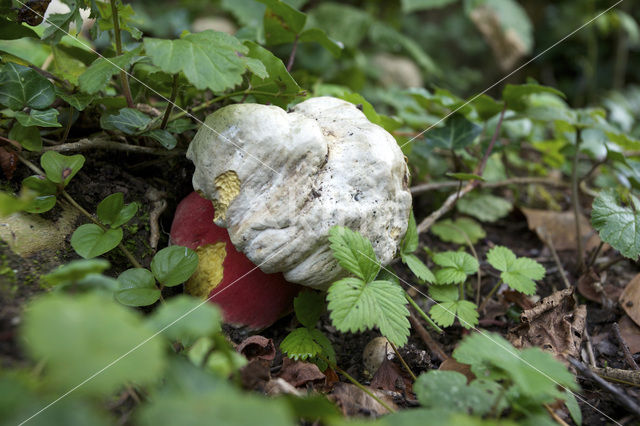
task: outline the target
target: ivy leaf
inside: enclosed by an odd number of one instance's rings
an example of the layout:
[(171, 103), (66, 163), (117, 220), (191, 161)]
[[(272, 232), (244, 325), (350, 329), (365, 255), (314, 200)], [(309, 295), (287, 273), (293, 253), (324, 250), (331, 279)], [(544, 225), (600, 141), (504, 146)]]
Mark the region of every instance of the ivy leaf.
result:
[(300, 93), (301, 88), (289, 73), (281, 60), (267, 50), (255, 43), (250, 41), (245, 41), (245, 44), (248, 48), (248, 56), (257, 59), (263, 63), (269, 76), (264, 79), (257, 75), (251, 75), (251, 85), (259, 91), (268, 93), (255, 94), (253, 95), (260, 103), (272, 103), (279, 106), (284, 107)]
[(117, 280), (119, 284), (119, 289), (115, 294), (116, 300), (124, 305), (137, 307), (138, 306), (146, 306), (154, 304), (160, 298), (161, 292), (156, 286), (156, 282), (154, 276), (149, 270), (142, 268), (133, 268), (125, 271), (118, 276)]
[(169, 131), (162, 129), (153, 129), (142, 134), (142, 136), (146, 136), (151, 138), (158, 142), (165, 148), (169, 150), (173, 149), (177, 144), (177, 140)]
[(49, 108), (51, 109), (43, 110), (31, 109), (28, 114), (21, 111), (15, 112), (14, 116), (21, 125), (27, 127), (33, 126), (48, 127), (62, 127), (57, 118), (60, 112), (54, 108)]
[(294, 300), (294, 308), (297, 320), (304, 326), (310, 328), (314, 328), (316, 324), (325, 310), (325, 306), (324, 295), (320, 293), (308, 290), (298, 294)]
[(486, 236), (486, 234), (482, 227), (475, 220), (468, 218), (459, 218), (454, 221), (447, 219), (437, 222), (429, 229), (444, 242), (451, 242), (457, 244), (467, 244), (467, 239), (473, 244), (474, 244)]
[(539, 84), (528, 83), (528, 84), (515, 85), (507, 84), (502, 94), (503, 99), (506, 103), (508, 108), (516, 111), (520, 111), (526, 109), (528, 105), (528, 100), (530, 96), (534, 94), (549, 93), (556, 95), (562, 98), (566, 98), (564, 94), (558, 90), (551, 87), (539, 85)]
[(481, 94), (480, 96), (475, 97), (471, 103), (479, 117), (481, 121), (486, 121), (493, 117), (497, 114), (501, 112), (504, 107), (504, 102), (497, 101), (491, 97), (485, 94)]
[(121, 108), (117, 114), (105, 114), (101, 116), (100, 124), (103, 129), (112, 130), (119, 130), (126, 134), (131, 135), (139, 134), (147, 129), (152, 120), (149, 116), (136, 109), (130, 108)]
[(415, 218), (413, 212), (411, 212), (408, 225), (407, 230), (401, 244), (401, 254), (409, 254), (414, 252), (418, 248), (419, 240), (416, 224)]
[(468, 195), (458, 200), (456, 207), (460, 212), (478, 219), (485, 222), (494, 222), (501, 218), (505, 217), (512, 209), (512, 203), (503, 198), (488, 194), (468, 194)]
[(42, 75), (30, 68), (11, 62), (4, 64), (0, 69), (0, 104), (4, 105), (13, 110), (20, 110), (26, 107), (37, 109), (43, 109), (48, 107), (55, 99), (55, 92), (53, 84)]
[(472, 144), (481, 131), (480, 126), (468, 120), (463, 115), (455, 115), (448, 119), (444, 127), (433, 129), (427, 133), (427, 144), (436, 147), (444, 149), (454, 150), (462, 149)]
[(88, 94), (94, 94), (105, 88), (113, 76), (117, 74), (122, 70), (127, 68), (140, 53), (140, 49), (135, 49), (119, 56), (108, 58), (101, 57), (97, 59), (87, 68), (85, 72), (78, 77), (79, 86), (82, 91)]
[(66, 186), (82, 167), (85, 161), (85, 157), (80, 154), (69, 156), (64, 155), (54, 151), (47, 151), (41, 156), (40, 163), (46, 174), (46, 177), (52, 182)]
[[(37, 299), (25, 310), (24, 317), (23, 337), (28, 352), (36, 359), (46, 360), (46, 380), (54, 389), (67, 390), (86, 380), (75, 392), (106, 397), (129, 382), (138, 385), (152, 384), (161, 377), (165, 364), (165, 349), (162, 340), (152, 338), (152, 331), (142, 324), (141, 317), (131, 310), (93, 293), (68, 295), (57, 293), (51, 293)], [(94, 374), (107, 367), (105, 374)]]
[(198, 257), (195, 251), (185, 247), (175, 245), (160, 250), (153, 258), (150, 266), (153, 273), (159, 282), (168, 287), (176, 286), (186, 281), (196, 270), (198, 263)]
[(55, 94), (71, 106), (77, 110), (82, 111), (94, 100), (95, 96), (85, 93), (77, 92), (79, 93), (69, 94), (57, 89)]
[(297, 361), (298, 359), (305, 360), (314, 357), (323, 352), (322, 346), (316, 341), (318, 336), (319, 335), (326, 339), (326, 338), (318, 329), (302, 327), (304, 328), (297, 328), (287, 335), (280, 345), (282, 351), (287, 354), (288, 357)]
[(513, 252), (507, 248), (502, 246), (496, 246), (487, 253), (487, 260), (493, 267), (501, 272), (500, 278), (510, 287), (527, 295), (535, 294), (536, 285), (534, 280), (539, 280), (543, 278), (545, 274), (545, 268), (534, 260), (526, 257), (517, 258)]
[(97, 211), (98, 218), (104, 225), (108, 225), (112, 228), (116, 228), (119, 227), (134, 217), (138, 209), (138, 203), (136, 202), (124, 206), (124, 193), (118, 192), (108, 196), (98, 204)]
[(29, 151), (40, 151), (43, 147), (40, 133), (37, 127), (26, 127), (19, 123), (14, 123), (9, 133), (9, 139), (11, 139), (19, 142), (22, 147)]
[(474, 328), (478, 323), (478, 319), (479, 315), (477, 311), (477, 306), (471, 302), (463, 300), (458, 300), (456, 301), (442, 302), (437, 304), (432, 307), (429, 313), (433, 320), (439, 325), (445, 327), (451, 326), (457, 316), (461, 325), (465, 328), (468, 329)]
[(325, 31), (318, 28), (310, 28), (301, 32), (298, 37), (298, 41), (301, 43), (311, 42), (315, 42), (319, 44), (326, 49), (335, 57), (339, 57), (343, 49), (343, 44), (337, 41), (332, 39), (327, 35)]
[(360, 234), (345, 227), (335, 226), (330, 229), (329, 234), (330, 248), (341, 267), (359, 277), (366, 282), (374, 281), (380, 269), (380, 266), (376, 259), (376, 256), (370, 241), (365, 238)]
[(328, 307), (333, 325), (340, 331), (345, 332), (349, 331), (354, 332), (362, 331), (377, 326), (382, 334), (391, 342), (398, 346), (402, 346), (406, 343), (409, 332), (409, 323), (407, 319), (409, 312), (406, 306), (406, 300), (402, 288), (387, 281), (375, 281), (368, 283), (356, 278), (345, 278), (332, 284), (327, 293)]
[(208, 337), (220, 332), (222, 325), (222, 316), (218, 307), (210, 303), (203, 303), (203, 301), (197, 298), (185, 295), (180, 295), (170, 299), (156, 310), (149, 318), (149, 325), (158, 332), (162, 332), (170, 341), (180, 341), (187, 345), (201, 337)]
[(603, 241), (609, 244), (624, 256), (631, 259), (637, 260), (640, 254), (640, 200), (633, 195), (629, 195), (629, 200), (626, 206), (622, 204), (620, 198), (614, 190), (603, 190), (595, 199), (592, 206), (591, 218), (591, 222), (593, 226), (598, 232)]
[(145, 51), (153, 63), (165, 72), (172, 74), (183, 72), (190, 83), (200, 90), (209, 89), (215, 92), (221, 92), (242, 83), (242, 76), (246, 69), (246, 63), (238, 54), (246, 55), (248, 51), (247, 47), (234, 37), (224, 33), (208, 30), (193, 34), (187, 34), (177, 40), (168, 40), (145, 37), (144, 42)]
[(401, 256), (402, 261), (406, 264), (416, 277), (423, 281), (430, 283), (436, 283), (436, 278), (429, 268), (414, 254), (406, 254), (402, 253)]
[(84, 224), (77, 228), (72, 235), (71, 240), (71, 244), (75, 251), (82, 257), (86, 259), (97, 257), (117, 247), (121, 241), (123, 236), (123, 232), (121, 228), (111, 229), (105, 231), (97, 225), (93, 224)]
[(436, 272), (436, 281), (438, 285), (457, 283), (461, 283), (466, 281), (467, 275), (473, 274), (477, 272), (479, 267), (478, 262), (474, 257), (464, 252), (446, 251), (448, 252), (437, 253), (433, 258), (434, 263), (435, 263), (443, 268)]

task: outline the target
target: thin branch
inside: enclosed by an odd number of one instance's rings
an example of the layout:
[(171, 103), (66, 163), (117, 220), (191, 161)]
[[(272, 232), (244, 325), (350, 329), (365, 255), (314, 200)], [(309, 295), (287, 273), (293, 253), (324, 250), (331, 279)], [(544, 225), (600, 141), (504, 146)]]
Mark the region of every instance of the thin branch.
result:
[(91, 139), (85, 138), (75, 142), (45, 147), (43, 151), (72, 152), (77, 152), (98, 149), (116, 150), (141, 154), (146, 154), (164, 156), (175, 156), (184, 154), (184, 152), (179, 150), (169, 150), (162, 148), (161, 149), (134, 145), (130, 145), (113, 141), (107, 139), (97, 138)]
[[(498, 181), (486, 182), (478, 181), (476, 185), (486, 188), (493, 188), (511, 185), (515, 184), (516, 185), (537, 184), (550, 186), (565, 187), (569, 185), (565, 182), (554, 178), (536, 177), (516, 177)], [(438, 182), (419, 184), (410, 188), (412, 195), (416, 196), (430, 191), (448, 188), (457, 187), (460, 181), (441, 181), (443, 182)]]
[(578, 155), (581, 142), (581, 128), (576, 129), (575, 153), (573, 158), (572, 171), (572, 184), (571, 191), (572, 197), (571, 197), (574, 215), (575, 227), (577, 246), (576, 262), (579, 272), (583, 272), (585, 269), (585, 263), (583, 249), (583, 245), (580, 220), (580, 206), (578, 186), (579, 182), (578, 175)]
[(619, 328), (618, 323), (614, 322), (612, 327), (617, 340), (618, 340), (619, 345), (622, 349), (626, 360), (630, 367), (631, 367), (635, 370), (639, 370), (640, 368), (635, 361), (625, 341), (620, 332)]
[(481, 161), (476, 170), (475, 174), (481, 176), (486, 166), (489, 156), (490, 156), (494, 146), (499, 134), (504, 117), (507, 108), (506, 103), (502, 110), (499, 117), (494, 134)]

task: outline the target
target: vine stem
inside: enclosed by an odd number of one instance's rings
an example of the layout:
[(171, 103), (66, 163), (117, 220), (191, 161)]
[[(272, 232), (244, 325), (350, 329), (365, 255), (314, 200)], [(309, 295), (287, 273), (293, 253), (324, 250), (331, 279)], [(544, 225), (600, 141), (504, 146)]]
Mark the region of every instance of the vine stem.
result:
[(172, 86), (172, 90), (168, 104), (164, 114), (160, 129), (165, 129), (168, 123), (170, 115), (172, 111), (177, 96), (178, 82), (178, 74), (174, 74), (173, 79)]
[(580, 221), (580, 210), (578, 184), (578, 157), (581, 140), (581, 129), (578, 127), (576, 131), (575, 152), (573, 157), (571, 186), (572, 202), (574, 216), (577, 248), (576, 263), (578, 266), (578, 272), (583, 272), (585, 269), (585, 263), (583, 253), (583, 245)]
[(405, 296), (409, 303), (428, 324), (435, 329), (438, 333), (442, 333), (443, 331), (419, 306), (407, 292), (405, 290)]
[[(110, 0), (111, 9), (112, 13), (112, 18), (114, 27), (114, 31), (116, 54), (118, 56), (122, 55), (122, 44), (119, 23), (119, 18), (116, 0)], [(131, 93), (130, 89), (127, 75), (125, 71), (120, 71), (120, 75), (123, 92), (129, 108), (133, 108), (135, 107)]]

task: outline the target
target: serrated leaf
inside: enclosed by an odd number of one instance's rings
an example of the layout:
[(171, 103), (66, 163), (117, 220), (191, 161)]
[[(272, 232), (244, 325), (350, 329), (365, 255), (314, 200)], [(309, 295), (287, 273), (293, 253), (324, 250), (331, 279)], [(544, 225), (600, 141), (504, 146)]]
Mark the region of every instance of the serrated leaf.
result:
[[(135, 12), (129, 4), (125, 5), (118, 0), (115, 4), (117, 8), (118, 24), (120, 30), (129, 32), (134, 39), (139, 39), (142, 34), (140, 30), (130, 25), (134, 18)], [(94, 4), (100, 12), (100, 18), (96, 21), (101, 31), (114, 31), (114, 22), (112, 12), (112, 5), (108, 2), (95, 2)]]
[(426, 134), (427, 144), (434, 147), (451, 150), (455, 150), (462, 149), (472, 144), (482, 130), (480, 126), (468, 120), (463, 115), (454, 115), (447, 120), (444, 127), (436, 128), (432, 129)]
[(71, 244), (75, 251), (82, 257), (86, 259), (97, 257), (117, 247), (121, 241), (123, 236), (123, 232), (121, 228), (105, 230), (94, 224), (84, 224), (77, 228), (72, 235), (71, 240)]
[(433, 262), (442, 267), (443, 268), (436, 272), (436, 281), (438, 285), (460, 283), (466, 281), (467, 275), (473, 274), (477, 272), (479, 266), (477, 260), (472, 256), (464, 252), (458, 252), (448, 251), (446, 252), (438, 253), (433, 256)]
[(43, 76), (31, 68), (20, 65), (10, 62), (0, 67), (0, 104), (4, 105), (14, 110), (20, 110), (26, 107), (37, 109), (43, 109), (48, 107), (55, 99), (55, 92), (53, 84)]
[(429, 314), (433, 320), (439, 325), (443, 327), (447, 327), (451, 326), (454, 322), (456, 317), (455, 312), (456, 312), (455, 307), (456, 302), (452, 301), (450, 302), (445, 302), (439, 303), (435, 305), (430, 309)]
[(377, 261), (376, 256), (370, 241), (365, 238), (360, 234), (345, 227), (335, 226), (330, 229), (329, 234), (330, 248), (341, 267), (359, 277), (366, 282), (373, 281), (381, 268)]
[(80, 154), (69, 156), (64, 155), (54, 151), (47, 151), (41, 156), (40, 163), (46, 174), (47, 178), (52, 182), (66, 186), (82, 167), (85, 161), (85, 157)]
[(310, 328), (314, 328), (316, 324), (325, 310), (325, 304), (324, 295), (321, 293), (308, 290), (298, 294), (294, 300), (294, 311), (299, 322), (304, 326)]
[(429, 293), (430, 297), (439, 302), (453, 302), (459, 300), (459, 285), (433, 285), (429, 287)]
[(158, 142), (165, 148), (169, 150), (173, 149), (177, 144), (177, 140), (169, 131), (162, 129), (153, 129), (142, 134), (142, 136), (146, 136), (151, 138)]
[(537, 84), (528, 83), (526, 84), (517, 85), (507, 84), (502, 94), (503, 99), (506, 103), (507, 107), (515, 111), (523, 110), (528, 106), (527, 102), (530, 95), (543, 93), (551, 93), (565, 99), (565, 95), (557, 89), (548, 86), (544, 86)]
[(355, 278), (345, 278), (332, 284), (327, 293), (328, 307), (333, 325), (339, 330), (343, 332), (349, 331), (354, 332), (367, 330), (377, 326), (382, 334), (391, 342), (398, 346), (402, 346), (406, 343), (409, 332), (408, 311), (404, 294), (402, 288), (387, 281), (374, 281), (367, 284), (362, 280)]
[(81, 3), (78, 1), (73, 1), (66, 3), (70, 10), (66, 13), (52, 13), (47, 17), (47, 21), (50, 25), (46, 26), (42, 35), (42, 40), (46, 40), (50, 43), (54, 44), (59, 43), (63, 36), (70, 34), (72, 38), (75, 34), (69, 33), (71, 23), (75, 23), (75, 33), (79, 32), (81, 30), (83, 23), (82, 17), (80, 13), (80, 7)]
[(487, 261), (495, 268), (501, 272), (500, 278), (510, 287), (527, 295), (535, 294), (536, 285), (534, 280), (539, 280), (543, 278), (545, 274), (545, 268), (534, 260), (529, 258), (524, 257), (516, 258), (515, 254), (507, 248), (502, 246), (496, 246), (487, 253)]
[(456, 207), (460, 212), (478, 219), (485, 222), (494, 222), (506, 216), (512, 210), (512, 203), (503, 198), (491, 195), (492, 194), (468, 194), (468, 195), (458, 200)]
[(151, 327), (158, 332), (162, 332), (169, 340), (182, 342), (183, 344), (187, 345), (201, 337), (208, 337), (220, 332), (222, 324), (222, 316), (218, 307), (210, 303), (207, 303), (197, 298), (185, 295), (180, 295), (172, 298), (158, 308), (149, 318), (148, 322)]
[[(140, 317), (132, 310), (121, 306), (104, 297), (92, 293), (68, 295), (53, 293), (39, 298), (30, 304), (24, 315), (23, 335), (26, 348), (35, 360), (41, 359), (45, 361), (45, 375), (48, 385), (61, 391), (70, 389), (83, 382), (83, 386), (77, 388), (76, 392), (102, 397), (106, 397), (126, 384), (147, 385), (158, 381), (164, 371), (166, 350), (161, 339), (152, 339), (152, 331), (143, 324)], [(95, 374), (106, 368), (105, 374)]]
[(406, 264), (416, 277), (423, 281), (430, 283), (436, 283), (436, 278), (429, 268), (415, 255), (410, 253), (411, 254), (402, 254), (401, 257), (402, 261)]
[(156, 282), (154, 276), (149, 270), (142, 268), (133, 268), (125, 271), (118, 276), (117, 280), (119, 284), (119, 288), (115, 295), (116, 300), (121, 303), (128, 306), (146, 306), (151, 305), (160, 299), (161, 292), (156, 286)]
[(164, 285), (169, 287), (178, 285), (186, 281), (193, 273), (197, 267), (198, 263), (198, 257), (195, 251), (185, 247), (175, 245), (160, 250), (154, 257), (151, 263), (151, 269), (157, 280)]
[(309, 329), (305, 327), (296, 329), (289, 333), (281, 343), (280, 348), (288, 357), (297, 361), (298, 359), (305, 360), (315, 356), (322, 352), (322, 348), (314, 339), (313, 332), (320, 332), (316, 329)]
[(478, 317), (477, 306), (471, 302), (463, 300), (458, 300), (454, 301), (451, 301), (439, 303), (433, 306), (429, 312), (430, 315), (437, 324), (447, 328), (452, 325), (456, 317), (457, 317), (461, 325), (465, 328), (469, 329), (475, 327), (478, 323)]
[(4, 17), (0, 17), (0, 40), (13, 40), (28, 37), (39, 39), (39, 37), (37, 33), (27, 26), (23, 25), (20, 23), (11, 21), (3, 16)]
[(466, 244), (468, 239), (471, 244), (474, 244), (486, 236), (486, 234), (482, 227), (475, 220), (468, 218), (459, 218), (454, 221), (447, 219), (437, 222), (429, 230), (439, 237), (443, 242), (451, 242), (457, 244)]
[(26, 127), (18, 123), (14, 123), (9, 133), (9, 139), (19, 142), (22, 147), (29, 151), (40, 151), (43, 146), (39, 129), (36, 127)]
[(135, 202), (124, 206), (124, 193), (118, 192), (108, 196), (98, 204), (97, 211), (98, 218), (104, 225), (108, 225), (112, 228), (116, 228), (119, 227), (134, 217), (138, 209), (138, 203)]
[(177, 40), (168, 40), (145, 37), (144, 42), (145, 51), (153, 63), (165, 72), (172, 74), (183, 72), (189, 82), (200, 90), (209, 89), (215, 92), (221, 92), (242, 83), (242, 76), (246, 70), (246, 64), (238, 54), (248, 54), (248, 49), (239, 40), (232, 36), (224, 33), (208, 30), (193, 34), (187, 34)]
[(117, 74), (122, 70), (127, 68), (134, 60), (139, 53), (139, 49), (135, 49), (119, 56), (108, 58), (101, 57), (97, 59), (87, 68), (85, 72), (78, 77), (79, 86), (82, 91), (88, 94), (95, 94), (106, 87), (113, 76)]
[(110, 114), (108, 113), (101, 116), (100, 121), (100, 125), (103, 129), (110, 130), (119, 130), (126, 134), (131, 135), (139, 134), (145, 131), (151, 122), (152, 118), (137, 110), (132, 108), (121, 108), (117, 114)]
[(418, 248), (419, 242), (419, 237), (417, 231), (415, 218), (413, 212), (411, 212), (409, 219), (407, 230), (404, 237), (402, 241), (401, 250), (401, 254), (409, 254), (414, 252)]
[(637, 260), (640, 255), (640, 200), (633, 195), (629, 195), (629, 201), (627, 205), (622, 205), (620, 198), (614, 190), (604, 190), (597, 196), (592, 205), (591, 220), (592, 225), (599, 233), (602, 240), (610, 245), (621, 253), (625, 257)]

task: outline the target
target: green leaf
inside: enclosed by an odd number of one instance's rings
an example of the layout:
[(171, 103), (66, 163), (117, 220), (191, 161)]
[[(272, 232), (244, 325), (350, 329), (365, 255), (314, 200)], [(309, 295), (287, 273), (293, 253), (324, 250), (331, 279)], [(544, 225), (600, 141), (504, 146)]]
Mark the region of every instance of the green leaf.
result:
[(430, 146), (451, 150), (455, 150), (462, 149), (472, 144), (481, 131), (481, 127), (460, 115), (455, 115), (448, 119), (444, 127), (431, 129), (426, 135), (427, 142)]
[(476, 97), (472, 97), (471, 105), (473, 106), (477, 114), (481, 121), (487, 121), (502, 111), (504, 107), (504, 102), (498, 101), (489, 96), (485, 94), (480, 94), (482, 95)]
[(28, 114), (21, 111), (15, 112), (14, 116), (20, 124), (26, 127), (32, 126), (49, 127), (62, 127), (57, 118), (60, 112), (54, 108), (51, 108), (46, 110), (41, 110), (31, 109)]
[(479, 315), (477, 311), (477, 306), (471, 302), (463, 300), (443, 302), (437, 304), (432, 307), (429, 313), (433, 320), (439, 325), (446, 327), (451, 326), (457, 316), (461, 325), (465, 328), (468, 329), (474, 328), (478, 323), (478, 319)]
[(52, 182), (66, 186), (82, 167), (85, 161), (85, 156), (78, 154), (71, 156), (66, 156), (54, 151), (47, 151), (41, 156), (40, 163), (45, 172), (48, 179)]
[(424, 10), (437, 8), (441, 8), (448, 5), (456, 2), (458, 0), (401, 0), (402, 11), (405, 13), (409, 13), (420, 10)]
[(0, 217), (6, 217), (18, 212), (25, 210), (32, 204), (36, 194), (35, 192), (27, 188), (23, 188), (18, 198), (12, 194), (0, 191)]
[(268, 77), (263, 79), (256, 75), (251, 76), (251, 86), (260, 92), (267, 92), (253, 95), (260, 103), (272, 103), (279, 106), (284, 107), (296, 97), (301, 91), (300, 87), (286, 69), (282, 61), (267, 50), (253, 42), (246, 41), (245, 44), (248, 48), (248, 56), (260, 60), (265, 66), (268, 73)]
[(29, 176), (22, 181), (22, 187), (35, 191), (37, 195), (25, 210), (30, 213), (37, 213), (35, 214), (43, 213), (51, 209), (55, 205), (58, 188), (56, 184), (43, 176)]
[(512, 203), (505, 199), (500, 197), (494, 196), (490, 194), (468, 194), (468, 195), (458, 200), (456, 207), (460, 212), (478, 219), (485, 222), (494, 222), (501, 218), (505, 217), (512, 209)]
[(436, 278), (429, 268), (415, 255), (410, 253), (408, 254), (402, 254), (401, 257), (402, 261), (406, 264), (416, 277), (423, 281), (430, 283), (436, 283)]
[(637, 260), (640, 255), (640, 200), (633, 195), (629, 195), (626, 205), (622, 203), (620, 198), (614, 190), (604, 190), (597, 196), (592, 205), (591, 220), (592, 225), (599, 233), (602, 240), (610, 245), (617, 250), (624, 256), (631, 259)]
[(267, 44), (274, 45), (293, 42), (296, 35), (300, 34), (306, 23), (307, 16), (281, 0), (256, 0), (267, 6), (263, 20), (264, 31)]
[(95, 96), (90, 94), (84, 93), (78, 92), (80, 93), (68, 94), (60, 90), (56, 90), (56, 95), (62, 99), (78, 111), (82, 111), (94, 100)]
[(466, 244), (468, 239), (471, 244), (477, 243), (480, 239), (485, 237), (486, 233), (481, 226), (481, 225), (472, 219), (468, 218), (459, 218), (454, 221), (447, 219), (437, 222), (429, 230), (439, 237), (443, 242), (451, 242), (457, 244)]
[(507, 84), (502, 94), (503, 99), (506, 103), (508, 108), (516, 111), (520, 111), (526, 109), (529, 97), (534, 94), (549, 93), (556, 95), (562, 98), (566, 98), (564, 94), (558, 90), (551, 87), (529, 83), (527, 84), (517, 85)]
[(359, 277), (366, 282), (373, 281), (377, 275), (380, 269), (380, 265), (377, 261), (376, 256), (370, 241), (357, 232), (355, 232), (345, 227), (335, 226), (330, 229), (329, 234), (330, 248), (341, 267)]
[(420, 67), (429, 73), (435, 76), (439, 76), (443, 73), (436, 63), (422, 48), (423, 47), (411, 38), (406, 36), (388, 24), (377, 21), (373, 22), (369, 31), (369, 35), (370, 41), (376, 45), (380, 49), (386, 49), (392, 51), (397, 51), (399, 46), (416, 61)]
[(180, 134), (193, 129), (197, 128), (197, 125), (190, 120), (185, 118), (170, 121), (165, 129), (172, 133)]
[(442, 302), (453, 302), (459, 300), (460, 293), (459, 292), (459, 285), (433, 285), (429, 287), (429, 294), (435, 301)]
[(0, 17), (0, 40), (13, 40), (28, 37), (39, 39), (38, 34), (30, 28), (17, 22), (10, 21), (4, 17)]
[(119, 56), (108, 58), (101, 57), (95, 60), (78, 79), (80, 89), (87, 94), (95, 94), (106, 87), (113, 76), (117, 74), (122, 70), (127, 68), (134, 60), (139, 53), (139, 48), (125, 53)]
[(18, 123), (14, 123), (9, 133), (9, 139), (19, 142), (21, 146), (25, 149), (29, 151), (41, 151), (43, 146), (41, 138), (40, 133), (37, 127), (26, 127)]
[(419, 240), (417, 231), (415, 218), (413, 212), (411, 212), (409, 219), (407, 230), (401, 244), (401, 254), (409, 254), (414, 252), (418, 248)]
[(81, 280), (91, 274), (100, 274), (110, 267), (110, 263), (106, 260), (102, 259), (94, 259), (84, 260), (74, 260), (66, 264), (60, 266), (51, 272), (41, 277), (50, 286), (56, 286), (66, 284), (71, 284)]
[(353, 6), (334, 2), (323, 2), (310, 11), (310, 25), (316, 26), (325, 31), (328, 37), (339, 42), (343, 45), (349, 48), (356, 48), (365, 37), (371, 24), (372, 18), (368, 13)]
[(305, 360), (314, 357), (322, 352), (322, 346), (315, 341), (314, 334), (322, 334), (320, 331), (314, 328), (309, 329), (309, 328), (304, 327), (302, 328), (298, 328), (289, 333), (281, 343), (280, 347), (283, 353), (286, 353), (288, 357), (297, 361), (298, 359)]
[(115, 295), (116, 300), (124, 305), (137, 307), (138, 306), (146, 306), (154, 304), (160, 298), (161, 294), (160, 290), (156, 286), (156, 282), (154, 276), (149, 270), (142, 268), (133, 268), (125, 271), (118, 276), (117, 280), (119, 284), (119, 288)]
[(69, 7), (70, 11), (66, 13), (53, 13), (47, 17), (47, 21), (50, 25), (46, 27), (42, 35), (42, 40), (46, 40), (50, 43), (55, 44), (60, 42), (63, 36), (70, 34), (72, 38), (74, 36), (73, 31), (69, 32), (71, 23), (75, 23), (75, 35), (81, 30), (83, 23), (82, 17), (80, 13), (80, 8), (81, 2), (77, 1), (71, 1), (65, 4)]
[(447, 251), (447, 252), (438, 253), (433, 256), (433, 262), (442, 267), (443, 268), (436, 272), (436, 280), (438, 285), (457, 283), (461, 283), (466, 281), (467, 276), (476, 273), (479, 267), (478, 262), (474, 257), (464, 252)]
[(456, 371), (432, 370), (420, 375), (414, 385), (414, 391), (421, 405), (427, 408), (439, 408), (481, 416), (490, 412), (497, 399), (502, 397), (502, 388), (498, 383), (485, 381), (475, 380), (468, 385), (466, 376)]
[(398, 346), (402, 346), (406, 343), (409, 332), (409, 323), (407, 319), (409, 312), (406, 306), (406, 300), (402, 288), (387, 281), (375, 281), (368, 283), (356, 278), (345, 278), (332, 284), (327, 293), (328, 307), (333, 325), (340, 331), (345, 332), (349, 331), (354, 332), (363, 331), (377, 326), (382, 334), (391, 342)]
[(121, 241), (123, 236), (123, 232), (121, 228), (105, 230), (94, 224), (84, 224), (77, 228), (72, 235), (71, 240), (71, 244), (75, 251), (82, 257), (86, 259), (96, 257), (108, 252), (118, 246)]
[(485, 181), (485, 179), (481, 176), (475, 174), (469, 173), (446, 173), (446, 176), (450, 177), (456, 180), (465, 181), (477, 180), (480, 181)]
[(106, 397), (126, 384), (146, 385), (158, 381), (162, 376), (165, 364), (165, 349), (161, 340), (152, 338), (152, 331), (144, 326), (139, 316), (133, 311), (118, 305), (103, 297), (91, 293), (68, 295), (53, 293), (41, 297), (30, 303), (24, 313), (22, 334), (26, 348), (34, 359), (46, 361), (45, 376), (48, 384), (62, 393), (82, 383), (74, 392)]
[(133, 108), (121, 108), (117, 114), (110, 114), (108, 113), (101, 116), (100, 125), (103, 129), (110, 130), (118, 130), (129, 135), (135, 135), (144, 132), (152, 121), (151, 117)]
[(153, 63), (165, 72), (172, 74), (183, 72), (190, 83), (200, 90), (209, 89), (215, 92), (221, 92), (242, 83), (242, 76), (246, 69), (246, 63), (238, 54), (248, 54), (248, 49), (238, 40), (234, 37), (224, 33), (209, 30), (194, 34), (187, 34), (177, 40), (167, 40), (145, 37), (144, 42), (145, 51)]
[(220, 332), (222, 324), (222, 317), (219, 308), (211, 303), (207, 303), (197, 298), (185, 295), (180, 295), (172, 298), (158, 308), (149, 318), (149, 322), (153, 329), (163, 333), (170, 341), (179, 341), (187, 344), (201, 337), (208, 337)]
[(307, 290), (298, 294), (294, 300), (294, 311), (299, 322), (304, 326), (310, 328), (314, 328), (316, 324), (325, 310), (325, 306), (324, 295), (321, 293)]
[(10, 62), (0, 67), (0, 104), (4, 105), (14, 110), (20, 110), (26, 107), (37, 109), (43, 109), (48, 107), (55, 99), (55, 93), (53, 84), (42, 75), (30, 68)]
[(487, 261), (495, 268), (501, 272), (500, 278), (513, 289), (529, 295), (534, 294), (536, 286), (534, 280), (539, 280), (544, 277), (545, 271), (544, 267), (534, 260), (526, 257), (516, 258), (515, 254), (507, 248), (502, 246), (496, 246), (487, 253)]
[(162, 129), (153, 129), (142, 134), (142, 136), (146, 136), (151, 138), (158, 142), (165, 148), (169, 150), (173, 149), (177, 144), (177, 140), (169, 131)]
[(151, 269), (157, 280), (165, 286), (170, 287), (178, 285), (186, 281), (196, 270), (198, 263), (198, 257), (195, 251), (188, 248), (176, 245), (165, 248), (159, 251), (154, 257), (151, 263)]
[(118, 192), (108, 196), (98, 204), (97, 211), (98, 218), (104, 225), (108, 225), (112, 228), (116, 228), (121, 226), (135, 216), (138, 209), (138, 203), (135, 202), (124, 206), (124, 193)]
[[(120, 30), (129, 32), (134, 39), (139, 39), (142, 35), (140, 30), (130, 25), (131, 22), (135, 13), (131, 5), (124, 5), (120, 0), (115, 2), (117, 8), (118, 24)], [(112, 7), (110, 2), (94, 2), (95, 5), (100, 13), (100, 17), (97, 22), (101, 31), (114, 31), (114, 21), (112, 13)]]
[(326, 49), (335, 57), (339, 57), (343, 49), (342, 43), (336, 41), (328, 37), (325, 31), (318, 28), (311, 28), (306, 30), (305, 30), (299, 34), (298, 41), (301, 43), (311, 42), (315, 42), (319, 44)]

